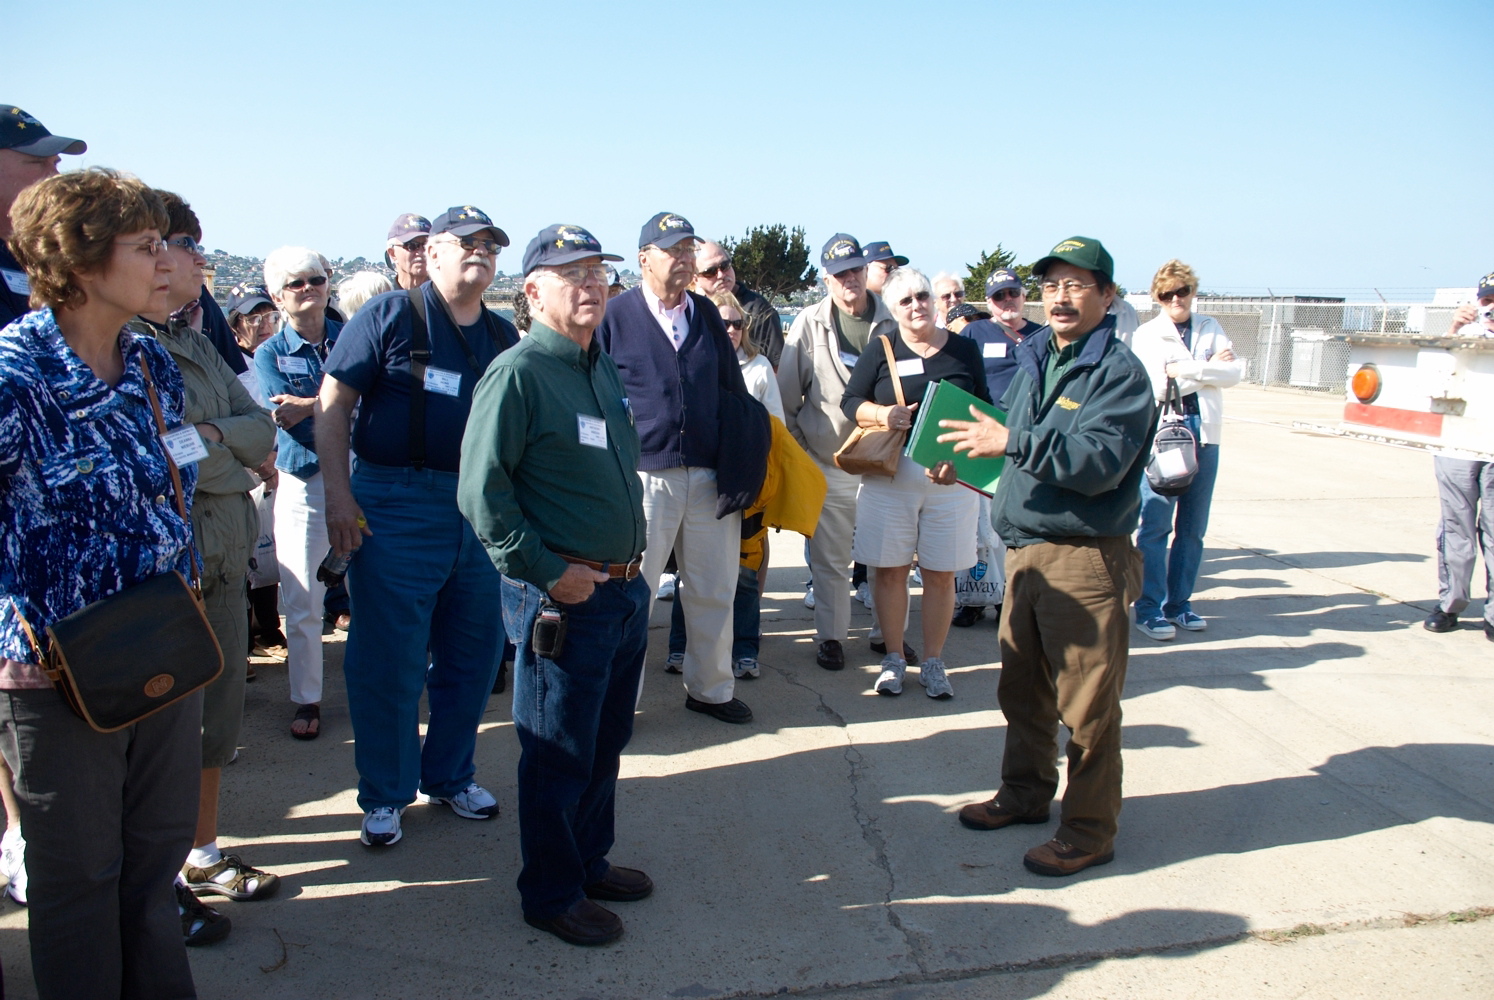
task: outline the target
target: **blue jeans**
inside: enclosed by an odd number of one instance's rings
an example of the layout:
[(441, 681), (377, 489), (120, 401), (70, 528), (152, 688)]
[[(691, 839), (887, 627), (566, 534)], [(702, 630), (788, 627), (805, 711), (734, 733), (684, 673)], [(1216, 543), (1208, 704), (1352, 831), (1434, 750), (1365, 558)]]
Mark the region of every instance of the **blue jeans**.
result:
[[(1174, 618), (1191, 611), (1191, 598), (1202, 561), (1203, 544), (1219, 462), (1219, 445), (1200, 445), (1198, 449), (1198, 472), (1187, 491), (1177, 497), (1163, 497), (1153, 492), (1146, 477), (1142, 477), (1140, 526), (1136, 545), (1145, 562), (1141, 596), (1134, 604), (1137, 621), (1143, 621), (1160, 616)], [(1197, 416), (1189, 416), (1188, 425), (1195, 435), (1200, 432)], [(1175, 534), (1169, 553), (1168, 534)]]
[[(414, 800), (417, 789), (435, 797), (452, 797), (473, 780), (475, 738), (496, 674), (501, 633), (497, 623), (501, 578), (475, 534), (456, 506), (457, 474), (359, 463), (352, 476), (352, 490), (373, 534), (365, 538), (346, 575), (353, 609), (344, 665), (349, 710), (356, 739), (354, 760), (360, 775), (358, 802), (364, 811), (383, 806), (402, 808)], [(430, 712), (423, 747), (418, 728), (421, 692), (426, 691)]]
[[(757, 572), (740, 566), (733, 608), (733, 639), (731, 655), (733, 662), (745, 658), (757, 659), (760, 643), (760, 608), (761, 602)], [(668, 652), (683, 654), (687, 644), (687, 634), (681, 596), (677, 591), (671, 612), (671, 625), (668, 643)]]
[(523, 865), (517, 881), (524, 913), (539, 920), (554, 917), (583, 898), (583, 885), (603, 878), (609, 867), (607, 855), (614, 843), (614, 798), (620, 755), (632, 736), (635, 707), (646, 649), (651, 590), (641, 575), (630, 581), (617, 579), (598, 585), (588, 601), (563, 607), (567, 617), (566, 643), (558, 660), (540, 658), (531, 647), (531, 631), (544, 594), (537, 586), (502, 577), (502, 600), (505, 625), (516, 644), (513, 719), (521, 749), (518, 772), (520, 842)]

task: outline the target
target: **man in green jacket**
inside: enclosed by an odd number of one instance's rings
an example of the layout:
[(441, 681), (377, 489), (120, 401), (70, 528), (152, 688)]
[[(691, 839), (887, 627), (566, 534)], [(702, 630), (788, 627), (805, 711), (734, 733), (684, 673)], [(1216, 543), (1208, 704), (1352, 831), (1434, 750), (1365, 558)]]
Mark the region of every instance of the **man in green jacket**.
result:
[(1130, 538), (1139, 519), (1140, 489), (1156, 420), (1148, 373), (1114, 334), (1114, 318), (1106, 315), (1115, 295), (1112, 258), (1097, 240), (1073, 236), (1035, 264), (1049, 326), (1031, 334), (1015, 349), (1019, 370), (999, 405), (1009, 415), (1006, 427), (972, 410), (973, 421), (941, 421), (949, 431), (938, 438), (973, 456), (1006, 455), (1006, 465), (991, 506), (993, 526), (1009, 547), (1007, 591), (999, 635), (1003, 663), (997, 695), (1008, 724), (1000, 790), (990, 801), (966, 805), (959, 814), (964, 826), (980, 830), (1046, 822), (1057, 787), (1058, 723), (1069, 727), (1068, 783), (1055, 836), (1023, 857), (1028, 870), (1058, 877), (1111, 861), (1121, 801), (1121, 697), (1128, 660), (1128, 607), (1140, 590), (1142, 561)]

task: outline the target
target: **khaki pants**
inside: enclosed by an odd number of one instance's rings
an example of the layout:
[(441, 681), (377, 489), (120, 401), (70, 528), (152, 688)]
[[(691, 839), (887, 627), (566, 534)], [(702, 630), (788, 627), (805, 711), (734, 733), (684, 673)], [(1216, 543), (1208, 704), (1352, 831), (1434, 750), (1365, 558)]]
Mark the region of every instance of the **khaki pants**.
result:
[(1067, 784), (1057, 838), (1091, 854), (1111, 849), (1121, 806), (1121, 699), (1129, 653), (1129, 603), (1139, 594), (1143, 561), (1128, 537), (1062, 539), (1009, 549), (1006, 557), (1007, 587), (999, 635), (1003, 661), (997, 695), (1008, 726), (997, 802), (1002, 808), (1025, 815), (1044, 813), (1057, 792), (1058, 723), (1070, 729)]

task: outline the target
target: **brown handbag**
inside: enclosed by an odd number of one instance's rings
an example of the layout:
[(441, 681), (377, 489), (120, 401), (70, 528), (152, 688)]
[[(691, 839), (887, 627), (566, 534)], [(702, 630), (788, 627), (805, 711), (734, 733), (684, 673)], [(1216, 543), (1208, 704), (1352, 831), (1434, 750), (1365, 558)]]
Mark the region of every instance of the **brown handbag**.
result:
[[(95, 730), (104, 734), (126, 728), (213, 682), (223, 671), (223, 653), (204, 611), (195, 547), (191, 547), (191, 584), (176, 570), (158, 575), (91, 604), (46, 627), (50, 645), (45, 655), (23, 614), (20, 621), (44, 670), (70, 708)], [(142, 354), (140, 358), (157, 428), (164, 435), (166, 428), (150, 370)], [(166, 453), (178, 511), (189, 526), (179, 472), (168, 449)]]
[[(842, 470), (854, 475), (877, 475), (891, 477), (896, 475), (906, 441), (907, 431), (864, 427), (858, 425), (834, 456), (834, 462)], [(884, 335), (880, 337), (888, 362), (898, 405), (906, 406), (902, 385), (897, 369), (890, 338)]]

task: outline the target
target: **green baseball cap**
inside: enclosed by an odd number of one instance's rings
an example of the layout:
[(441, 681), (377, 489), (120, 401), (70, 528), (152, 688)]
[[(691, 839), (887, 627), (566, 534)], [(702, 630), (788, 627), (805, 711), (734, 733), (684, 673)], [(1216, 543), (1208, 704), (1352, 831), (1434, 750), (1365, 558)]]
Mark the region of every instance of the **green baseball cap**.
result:
[(1060, 242), (1045, 256), (1032, 265), (1031, 272), (1034, 277), (1043, 275), (1051, 263), (1066, 263), (1104, 276), (1107, 281), (1113, 281), (1113, 258), (1098, 240), (1081, 236), (1075, 236)]

